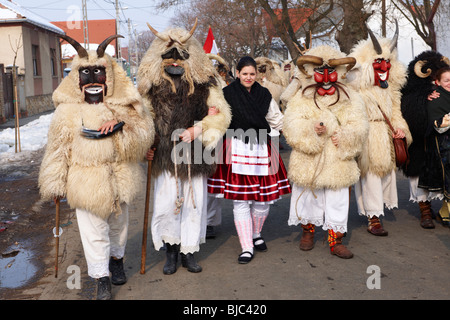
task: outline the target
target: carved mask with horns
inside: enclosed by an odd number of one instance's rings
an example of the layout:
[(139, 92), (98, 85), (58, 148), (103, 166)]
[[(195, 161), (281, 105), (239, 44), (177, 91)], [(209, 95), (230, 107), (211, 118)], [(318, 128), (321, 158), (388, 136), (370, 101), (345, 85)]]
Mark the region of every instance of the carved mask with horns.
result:
[(189, 59), (190, 55), (185, 47), (185, 43), (191, 38), (197, 26), (198, 20), (196, 19), (193, 27), (190, 32), (182, 37), (178, 38), (174, 38), (166, 34), (162, 34), (157, 31), (148, 23), (147, 24), (149, 28), (156, 37), (167, 43), (167, 50), (161, 54), (161, 58), (163, 59), (165, 66), (164, 65), (165, 72), (172, 76), (182, 76), (185, 72), (185, 67), (183, 62), (188, 59)]
[[(78, 68), (79, 78), (79, 88), (83, 93), (85, 102), (92, 104), (103, 102), (104, 98), (107, 94), (108, 85), (107, 84), (107, 75), (106, 66), (98, 61), (96, 62), (88, 63), (84, 63)], [(87, 60), (92, 60), (87, 51), (80, 43), (66, 35), (59, 36), (72, 45), (76, 50), (78, 54), (78, 58), (80, 61)], [(120, 35), (112, 35), (103, 41), (98, 47), (96, 51), (97, 59), (100, 60), (104, 56), (106, 48), (110, 42), (119, 37), (124, 37)]]
[[(369, 27), (367, 27), (369, 35), (373, 44), (373, 47), (375, 51), (379, 56), (375, 58), (373, 63), (374, 75), (374, 85), (380, 87), (384, 89), (388, 88), (389, 84), (388, 82), (391, 65), (390, 59), (383, 55), (383, 51), (381, 46), (377, 39)], [(389, 54), (395, 50), (397, 46), (398, 37), (399, 33), (398, 23), (396, 20), (396, 30), (394, 35), (389, 46)]]
[(313, 99), (318, 107), (316, 96), (330, 96), (337, 95), (336, 101), (332, 105), (338, 102), (340, 98), (340, 90), (346, 94), (343, 85), (339, 80), (339, 75), (341, 75), (341, 79), (346, 79), (347, 72), (353, 68), (356, 63), (355, 59), (351, 57), (345, 57), (344, 54), (328, 46), (320, 46), (310, 50), (308, 55), (304, 55), (299, 57), (296, 62), (299, 69), (304, 76), (302, 81), (303, 93), (310, 89), (315, 89)]

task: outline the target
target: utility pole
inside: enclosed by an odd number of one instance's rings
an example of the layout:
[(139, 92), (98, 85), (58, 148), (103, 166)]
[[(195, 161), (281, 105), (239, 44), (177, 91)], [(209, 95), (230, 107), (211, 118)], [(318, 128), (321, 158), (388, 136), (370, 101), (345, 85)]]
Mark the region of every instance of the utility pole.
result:
[(89, 50), (89, 35), (88, 26), (87, 9), (86, 0), (82, 0), (82, 4), (83, 20), (83, 28), (84, 42), (86, 50)]
[(135, 54), (135, 58), (136, 68), (137, 70), (139, 64), (139, 60), (138, 43), (138, 37), (136, 29), (134, 29), (134, 38)]
[[(119, 0), (115, 0), (116, 18), (116, 34), (120, 34), (120, 17)], [(118, 62), (122, 67), (121, 51), (120, 42), (119, 38), (116, 38), (116, 57)]]
[(382, 3), (381, 16), (382, 22), (381, 20), (382, 37), (386, 37), (386, 0), (382, 0), (381, 3)]
[(131, 30), (131, 21), (129, 17), (128, 20), (128, 65), (130, 77), (130, 79), (134, 79), (133, 78), (131, 67), (131, 57), (130, 43), (132, 35)]

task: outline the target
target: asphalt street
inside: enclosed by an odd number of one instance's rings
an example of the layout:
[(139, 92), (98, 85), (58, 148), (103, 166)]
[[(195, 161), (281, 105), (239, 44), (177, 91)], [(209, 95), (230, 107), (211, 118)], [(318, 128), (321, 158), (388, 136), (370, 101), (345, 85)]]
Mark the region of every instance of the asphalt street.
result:
[[(330, 254), (325, 232), (318, 228), (315, 240), (315, 248), (307, 252), (301, 251), (298, 246), (301, 234), (301, 228), (287, 225), (290, 202), (290, 195), (272, 205), (262, 233), (268, 245), (268, 252), (256, 252), (254, 259), (247, 265), (238, 264), (237, 259), (241, 251), (232, 216), (232, 202), (222, 200), (223, 211), (222, 224), (216, 228), (217, 237), (202, 244), (200, 252), (196, 254), (197, 261), (203, 268), (202, 272), (194, 274), (181, 267), (172, 275), (164, 275), (162, 271), (165, 260), (165, 252), (154, 250), (149, 229), (145, 274), (140, 274), (140, 267), (145, 199), (144, 190), (130, 208), (129, 235), (125, 259), (125, 266), (128, 282), (121, 286), (112, 286), (114, 300), (149, 300), (228, 301), (245, 300), (249, 301), (346, 300), (449, 300), (448, 272), (450, 264), (450, 229), (435, 221), (436, 228), (429, 230), (422, 229), (419, 224), (419, 206), (409, 201), (408, 180), (398, 173), (399, 209), (385, 210), (386, 214), (382, 220), (385, 228), (390, 234), (386, 237), (376, 237), (367, 232), (367, 219), (358, 215), (353, 192), (349, 214), (348, 232), (343, 241), (354, 254), (352, 259), (344, 260)], [(73, 223), (66, 227), (60, 241), (60, 267), (57, 279), (52, 269), (29, 293), (38, 295), (40, 300), (95, 300), (96, 283), (87, 276), (87, 270), (75, 215), (60, 218), (62, 222), (70, 219)], [(290, 150), (286, 147), (280, 152), (287, 165)], [(435, 211), (439, 210), (440, 204), (437, 200), (432, 206)], [(53, 259), (52, 252), (47, 258), (51, 269)], [(193, 307), (186, 302), (186, 307)]]

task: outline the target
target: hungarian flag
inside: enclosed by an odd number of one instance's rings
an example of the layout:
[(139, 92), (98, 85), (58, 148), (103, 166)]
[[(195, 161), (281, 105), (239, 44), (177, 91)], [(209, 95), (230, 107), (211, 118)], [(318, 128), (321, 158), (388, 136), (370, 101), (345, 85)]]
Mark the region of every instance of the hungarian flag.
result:
[(205, 52), (205, 53), (218, 54), (218, 50), (213, 34), (211, 27), (209, 27), (209, 29), (207, 37), (203, 48)]

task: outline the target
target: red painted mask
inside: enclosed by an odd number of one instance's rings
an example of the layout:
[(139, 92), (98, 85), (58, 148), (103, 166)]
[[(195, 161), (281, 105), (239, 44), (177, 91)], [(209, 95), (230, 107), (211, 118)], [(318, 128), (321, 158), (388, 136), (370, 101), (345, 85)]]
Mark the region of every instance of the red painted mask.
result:
[(384, 89), (388, 87), (389, 71), (391, 67), (390, 61), (383, 58), (379, 58), (374, 60), (373, 64), (375, 80), (374, 86), (379, 86)]
[(338, 74), (335, 69), (325, 65), (325, 66), (318, 68), (314, 68), (314, 80), (321, 86), (318, 86), (317, 93), (322, 96), (326, 95), (332, 95), (336, 92), (336, 88), (332, 84), (336, 82), (338, 78)]

